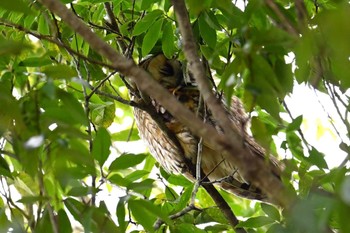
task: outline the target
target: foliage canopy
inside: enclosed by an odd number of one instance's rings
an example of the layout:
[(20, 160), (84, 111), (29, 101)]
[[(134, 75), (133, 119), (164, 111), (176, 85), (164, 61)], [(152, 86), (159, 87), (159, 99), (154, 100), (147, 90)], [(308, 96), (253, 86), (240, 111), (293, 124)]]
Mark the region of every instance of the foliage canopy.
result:
[[(203, 188), (195, 189), (195, 185), (181, 176), (168, 174), (158, 165), (147, 151), (130, 152), (132, 145), (140, 145), (137, 131), (132, 120), (132, 104), (129, 99), (127, 78), (112, 67), (111, 63), (80, 35), (56, 14), (49, 11), (45, 0), (0, 1), (0, 173), (1, 177), (0, 200), (0, 232), (70, 232), (74, 231), (95, 232), (165, 231), (178, 232), (236, 232)], [(350, 210), (350, 183), (348, 157), (336, 168), (329, 168), (323, 153), (305, 139), (302, 126), (303, 116), (294, 117), (284, 100), (298, 84), (307, 84), (318, 93), (327, 94), (332, 101), (339, 121), (334, 129), (342, 140), (339, 148), (349, 156), (349, 126), (350, 48), (350, 31), (347, 23), (350, 12), (349, 2), (325, 0), (314, 1), (254, 0), (242, 3), (226, 0), (185, 0), (202, 63), (211, 71), (219, 89), (230, 99), (231, 95), (239, 96), (251, 118), (251, 131), (256, 140), (273, 154), (283, 153), (285, 168), (284, 185), (299, 198), (289, 210), (283, 210), (270, 204), (254, 202), (235, 197), (223, 191), (219, 191), (240, 221), (237, 226), (245, 232), (333, 232), (350, 232), (348, 217)], [(185, 62), (184, 46), (171, 0), (60, 0), (54, 0), (64, 4), (102, 39), (127, 58), (137, 62), (149, 54), (162, 52), (169, 58), (175, 56)], [(195, 209), (185, 210), (192, 201), (195, 194)], [(276, 134), (283, 138), (282, 143), (275, 144)], [(287, 56), (294, 58), (292, 63), (286, 61)], [(336, 130), (340, 124), (346, 131)], [(156, 222), (158, 229), (153, 229)]]

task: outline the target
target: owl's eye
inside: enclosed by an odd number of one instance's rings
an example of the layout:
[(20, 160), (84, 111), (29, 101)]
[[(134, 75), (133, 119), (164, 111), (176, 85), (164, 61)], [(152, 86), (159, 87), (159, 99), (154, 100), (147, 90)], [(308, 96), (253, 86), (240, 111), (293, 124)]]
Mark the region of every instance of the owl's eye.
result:
[(174, 74), (174, 70), (172, 66), (170, 65), (172, 64), (166, 63), (165, 65), (161, 67), (159, 71), (162, 76), (166, 77), (173, 76)]

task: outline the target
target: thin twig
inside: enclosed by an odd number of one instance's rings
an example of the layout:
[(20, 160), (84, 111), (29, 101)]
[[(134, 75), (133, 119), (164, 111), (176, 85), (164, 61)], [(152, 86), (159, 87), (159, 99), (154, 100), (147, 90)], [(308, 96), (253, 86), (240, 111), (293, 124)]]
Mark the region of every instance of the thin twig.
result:
[[(298, 128), (297, 131), (299, 134), (305, 146), (309, 152), (311, 151), (310, 146), (305, 137), (304, 134), (300, 128)], [(282, 103), (284, 107), (292, 121), (296, 120), (295, 119), (292, 114), (285, 101), (282, 102)]]
[[(120, 30), (115, 18), (116, 18), (113, 12), (110, 2), (105, 2), (104, 5), (108, 17), (112, 28), (118, 35), (121, 35)], [(117, 42), (123, 54), (125, 54), (125, 53), (127, 49), (127, 45), (126, 45), (123, 37), (118, 37), (117, 40)]]
[(40, 34), (32, 31), (20, 25), (10, 22), (4, 18), (0, 18), (0, 25), (4, 25), (3, 26), (16, 28), (17, 30), (22, 31), (35, 37), (40, 40), (45, 40), (56, 45), (65, 49), (71, 53), (81, 58), (82, 59), (94, 64), (112, 69), (116, 69), (114, 67), (106, 63), (96, 60), (90, 58), (74, 50), (67, 45), (61, 41), (53, 38), (49, 36)]

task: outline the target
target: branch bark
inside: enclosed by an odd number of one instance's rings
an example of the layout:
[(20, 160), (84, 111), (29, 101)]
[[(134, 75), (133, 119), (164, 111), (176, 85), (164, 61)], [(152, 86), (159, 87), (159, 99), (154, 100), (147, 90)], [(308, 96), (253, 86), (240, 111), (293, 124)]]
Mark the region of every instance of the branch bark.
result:
[[(270, 194), (270, 198), (276, 201), (283, 206), (287, 206), (288, 201), (284, 203), (283, 197), (279, 198), (280, 193), (277, 190), (285, 191), (281, 182), (269, 172), (264, 165), (264, 162), (251, 156), (247, 150), (245, 150), (242, 136), (239, 129), (230, 127), (233, 125), (229, 119), (226, 112), (213, 93), (207, 78), (204, 67), (200, 60), (197, 52), (197, 48), (185, 3), (184, 0), (172, 0), (180, 31), (182, 35), (184, 48), (184, 53), (189, 64), (189, 68), (197, 82), (199, 88), (204, 100), (211, 111), (215, 119), (224, 131), (225, 137), (230, 145), (230, 153), (237, 158), (237, 166), (246, 179), (250, 181), (262, 189), (265, 193)], [(268, 189), (277, 189), (272, 191)]]
[[(224, 151), (231, 154), (235, 160), (237, 166), (242, 172), (244, 176), (254, 184), (259, 187), (280, 205), (286, 207), (290, 205), (293, 199), (284, 187), (279, 179), (272, 175), (265, 163), (251, 156), (245, 149), (238, 137), (229, 138), (225, 135), (220, 135), (212, 126), (205, 124), (199, 119), (190, 110), (186, 108), (180, 103), (166, 90), (158, 83), (150, 77), (146, 71), (139, 67), (131, 60), (127, 59), (117, 52), (94, 33), (86, 26), (84, 22), (74, 15), (67, 7), (57, 0), (39, 0), (44, 6), (57, 15), (65, 22), (76, 32), (82, 36), (86, 42), (90, 44), (91, 48), (110, 61), (112, 66), (118, 71), (135, 82), (139, 89), (156, 100), (182, 123), (189, 127), (193, 133), (205, 140), (213, 148), (219, 151)], [(238, 138), (238, 141), (233, 139)]]

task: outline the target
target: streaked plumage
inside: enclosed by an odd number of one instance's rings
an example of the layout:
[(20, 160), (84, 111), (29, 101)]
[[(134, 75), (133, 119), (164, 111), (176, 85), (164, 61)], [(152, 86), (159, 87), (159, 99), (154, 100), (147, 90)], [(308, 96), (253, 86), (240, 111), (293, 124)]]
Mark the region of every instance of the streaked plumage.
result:
[[(178, 148), (173, 142), (161, 129), (149, 114), (137, 108), (133, 109), (138, 129), (141, 136), (148, 145), (150, 152), (165, 170), (172, 173), (178, 173), (183, 174), (189, 179), (194, 180), (194, 177), (187, 171), (183, 158), (190, 160), (194, 165), (196, 161), (199, 139), (185, 126), (177, 120), (154, 100), (150, 101), (166, 126), (176, 137), (182, 148)], [(209, 124), (213, 125), (219, 132), (222, 132), (221, 128), (216, 124), (210, 112), (205, 107), (200, 105), (200, 95), (199, 91), (195, 85), (184, 82), (182, 66), (180, 62), (174, 59), (168, 59), (162, 54), (149, 57), (139, 65), (149, 72), (153, 78), (167, 89), (181, 102), (188, 108)], [(209, 179), (213, 181), (226, 190), (239, 196), (251, 199), (265, 200), (266, 196), (257, 188), (245, 181), (236, 168), (231, 155), (226, 155), (216, 151), (207, 146), (205, 140), (202, 144), (202, 157), (201, 166), (205, 174), (209, 174)], [(251, 153), (259, 159), (265, 159), (264, 150), (247, 133), (245, 129), (247, 118), (239, 98), (233, 97), (231, 106), (227, 111), (232, 123), (240, 130), (244, 136), (245, 141), (243, 142)], [(279, 177), (280, 171), (277, 161), (273, 158), (267, 160), (267, 166), (271, 166), (272, 171)], [(133, 95), (134, 101), (138, 102), (142, 100)]]

